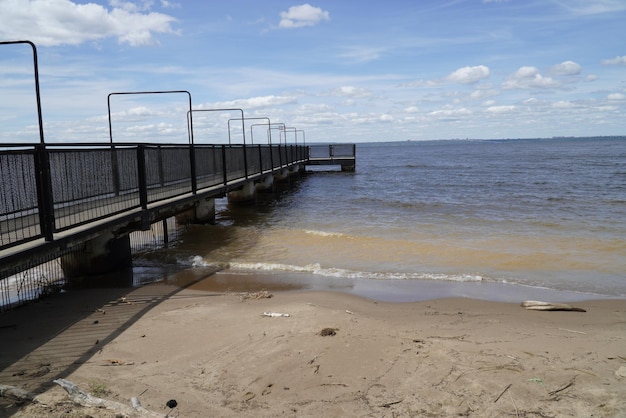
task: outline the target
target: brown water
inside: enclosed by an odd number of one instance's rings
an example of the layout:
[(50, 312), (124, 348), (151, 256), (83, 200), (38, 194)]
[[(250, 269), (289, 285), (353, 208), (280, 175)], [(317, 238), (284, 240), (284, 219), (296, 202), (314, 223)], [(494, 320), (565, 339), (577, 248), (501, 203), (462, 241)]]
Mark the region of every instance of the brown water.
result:
[(563, 299), (599, 297), (626, 297), (626, 139), (607, 139), (484, 141), (435, 141), (424, 143), (369, 144), (357, 146), (357, 173), (314, 173), (306, 176), (274, 199), (262, 198), (256, 206), (243, 208), (229, 207), (225, 201), (217, 201), (217, 226), (187, 226), (176, 243), (167, 250), (146, 254), (138, 263), (138, 269), (153, 275), (159, 272), (215, 266), (228, 267), (212, 279), (214, 285), (260, 282), (268, 285), (312, 288), (332, 288), (384, 299), (409, 300), (449, 296), (467, 296), (498, 300), (520, 299), (521, 295), (535, 296), (555, 292)]

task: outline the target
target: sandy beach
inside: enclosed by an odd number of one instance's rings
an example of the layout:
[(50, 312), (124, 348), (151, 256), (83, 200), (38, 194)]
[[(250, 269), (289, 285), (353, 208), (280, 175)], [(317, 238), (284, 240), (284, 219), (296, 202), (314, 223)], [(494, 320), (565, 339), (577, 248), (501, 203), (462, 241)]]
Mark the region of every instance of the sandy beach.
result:
[[(517, 303), (500, 303), (458, 298), (406, 303), (379, 302), (339, 292), (271, 289), (261, 293), (261, 283), (222, 288), (209, 277), (185, 288), (163, 284), (148, 285), (137, 289), (105, 289), (77, 290), (0, 314), (0, 384), (31, 391), (36, 400), (20, 403), (7, 396), (0, 398), (0, 415), (19, 417), (113, 417), (117, 414), (109, 409), (77, 406), (53, 380), (62, 377), (95, 396), (130, 406), (130, 397), (138, 397), (146, 410), (173, 417), (270, 417), (277, 416), (314, 417), (446, 417), (451, 416), (512, 417), (618, 417), (626, 415), (626, 300), (586, 301), (571, 303), (587, 312), (546, 312), (525, 310)], [(176, 400), (176, 408), (165, 406), (169, 400)]]

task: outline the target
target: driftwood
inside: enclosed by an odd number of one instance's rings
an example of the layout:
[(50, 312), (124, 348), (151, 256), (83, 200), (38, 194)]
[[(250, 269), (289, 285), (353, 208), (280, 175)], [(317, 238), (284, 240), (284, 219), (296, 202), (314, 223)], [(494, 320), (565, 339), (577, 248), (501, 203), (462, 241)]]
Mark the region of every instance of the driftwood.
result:
[(504, 394), (512, 385), (513, 384), (508, 384), (504, 389), (497, 397), (494, 401), (494, 403), (497, 403), (498, 401)]
[(32, 401), (35, 399), (35, 395), (23, 389), (13, 386), (0, 384), (0, 397), (8, 398), (20, 402)]
[(78, 386), (71, 382), (64, 379), (56, 379), (53, 382), (60, 386), (66, 391), (73, 402), (79, 405), (87, 407), (95, 407), (104, 408), (115, 412), (121, 415), (131, 417), (167, 417), (167, 415), (156, 413), (148, 410), (144, 408), (136, 397), (131, 398), (131, 406), (117, 402), (95, 397), (81, 390)]
[(569, 311), (586, 312), (586, 310), (582, 308), (572, 306), (568, 304), (537, 301), (523, 301), (521, 304), (522, 307), (528, 310), (553, 311)]

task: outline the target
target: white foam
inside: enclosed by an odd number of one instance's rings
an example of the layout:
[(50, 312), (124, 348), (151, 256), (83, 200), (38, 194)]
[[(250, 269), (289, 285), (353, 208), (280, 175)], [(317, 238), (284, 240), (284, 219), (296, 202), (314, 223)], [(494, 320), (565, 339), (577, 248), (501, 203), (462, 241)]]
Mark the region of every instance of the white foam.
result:
[(388, 272), (371, 272), (359, 271), (337, 268), (324, 268), (318, 263), (309, 264), (304, 266), (299, 266), (276, 263), (243, 263), (233, 262), (229, 264), (231, 269), (251, 271), (276, 272), (291, 272), (308, 273), (328, 277), (356, 279), (399, 280), (430, 280), (445, 281), (468, 282), (480, 282), (485, 280), (483, 276), (475, 274), (462, 274), (454, 275), (446, 274), (424, 273)]
[(341, 233), (334, 232), (330, 232), (314, 230), (305, 230), (303, 231), (307, 234), (325, 237), (346, 237), (346, 235)]
[(196, 255), (190, 259), (192, 268), (203, 267), (207, 267), (211, 265), (212, 264), (208, 262), (198, 255)]

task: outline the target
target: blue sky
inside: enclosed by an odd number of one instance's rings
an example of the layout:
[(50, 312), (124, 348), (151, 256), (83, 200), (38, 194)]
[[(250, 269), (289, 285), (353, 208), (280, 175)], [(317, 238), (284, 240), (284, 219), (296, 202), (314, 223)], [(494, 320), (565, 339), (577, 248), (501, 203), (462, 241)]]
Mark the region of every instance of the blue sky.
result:
[[(0, 0), (0, 41), (29, 40), (37, 44), (45, 141), (109, 141), (107, 98), (110, 93), (183, 90), (191, 92), (195, 142), (228, 143), (230, 119), (232, 142), (241, 142), (240, 113), (208, 109), (242, 108), (246, 118), (267, 118), (305, 132), (306, 142), (352, 142), (472, 138), (516, 138), (567, 136), (626, 135), (626, 0), (478, 0), (300, 1), (248, 0), (210, 1), (182, 0), (88, 1), (70, 0)], [(110, 99), (114, 141), (186, 142), (188, 97), (180, 93), (154, 95), (113, 95)], [(22, 45), (0, 45), (0, 142), (38, 142), (31, 48)], [(246, 141), (267, 142), (264, 120), (249, 119), (245, 124)]]

